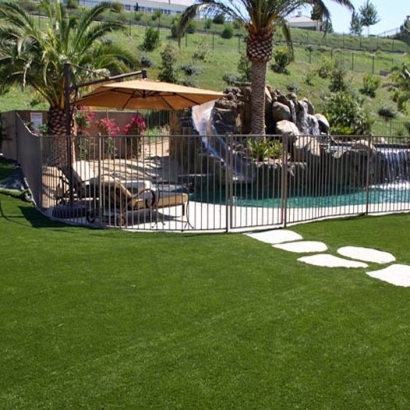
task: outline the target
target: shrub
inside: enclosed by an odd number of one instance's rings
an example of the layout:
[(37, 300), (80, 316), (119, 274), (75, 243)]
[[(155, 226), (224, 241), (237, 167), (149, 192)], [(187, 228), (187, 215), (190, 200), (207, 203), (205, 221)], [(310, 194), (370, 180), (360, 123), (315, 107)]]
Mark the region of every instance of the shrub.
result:
[(140, 59), (140, 63), (141, 67), (146, 68), (155, 66), (153, 61), (149, 56), (145, 55), (141, 55)]
[(198, 75), (202, 73), (202, 70), (198, 67), (191, 63), (185, 63), (180, 66), (181, 70), (187, 75), (190, 76)]
[(345, 79), (346, 75), (345, 71), (339, 64), (335, 64), (330, 74), (330, 79), (329, 90), (332, 92), (342, 92), (347, 90), (347, 84)]
[(313, 80), (316, 75), (316, 72), (312, 70), (309, 70), (305, 75), (303, 78), (303, 82), (307, 85), (312, 86), (314, 86)]
[(142, 49), (146, 51), (152, 51), (159, 47), (160, 43), (160, 39), (159, 36), (160, 35), (159, 31), (151, 27), (147, 27), (145, 31), (145, 35), (143, 44), (141, 46)]
[(78, 0), (67, 0), (67, 1), (66, 5), (67, 9), (77, 9), (79, 5)]
[(113, 12), (117, 13), (121, 13), (124, 9), (123, 4), (117, 1), (111, 4), (112, 10)]
[(285, 73), (285, 74), (289, 73), (289, 72), (286, 67), (290, 64), (291, 60), (291, 54), (290, 50), (286, 47), (282, 46), (280, 46), (275, 49), (273, 53), (273, 57), (275, 61), (271, 66), (272, 70), (277, 73)]
[(176, 75), (175, 64), (177, 60), (175, 48), (171, 44), (167, 44), (165, 48), (160, 52), (162, 62), (160, 71), (158, 75), (158, 80), (173, 83), (179, 83)]
[(213, 19), (214, 20), (212, 20), (214, 24), (216, 24), (223, 25), (225, 22), (225, 16), (222, 14), (216, 14)]
[(233, 85), (238, 82), (240, 81), (239, 77), (237, 73), (225, 73), (222, 78), (227, 84), (228, 85)]
[(263, 140), (256, 138), (247, 138), (247, 149), (250, 156), (255, 160), (259, 161), (263, 161), (267, 159), (277, 159), (282, 157), (283, 148), (279, 141), (275, 140), (268, 140), (270, 139)]
[(140, 20), (141, 22), (143, 15), (144, 17), (144, 13), (142, 12), (136, 12), (134, 16), (135, 21), (139, 22)]
[(299, 86), (293, 83), (286, 85), (287, 90), (292, 93), (298, 94), (300, 90)]
[(378, 109), (378, 115), (384, 118), (386, 122), (387, 121), (396, 118), (397, 114), (392, 107), (386, 106), (385, 105)]
[(221, 34), (222, 38), (228, 39), (232, 38), (234, 34), (234, 30), (231, 24), (230, 23), (226, 23), (228, 24), (225, 24), (224, 28)]
[(319, 68), (317, 72), (319, 77), (323, 79), (327, 79), (332, 71), (334, 67), (334, 63), (330, 58), (326, 57), (323, 60), (322, 64)]
[(207, 31), (208, 30), (211, 28), (212, 24), (212, 20), (208, 18), (206, 19), (205, 19), (204, 23), (204, 27)]
[(331, 125), (330, 128), (330, 133), (334, 135), (360, 135), (369, 134), (371, 131), (371, 127), (374, 121), (370, 116), (363, 108), (363, 100), (358, 98), (353, 94), (346, 91), (332, 93), (327, 99), (324, 110), (324, 114)]
[(381, 83), (381, 79), (368, 73), (366, 73), (363, 77), (363, 87), (359, 89), (360, 93), (370, 96), (371, 98), (375, 98), (377, 89), (380, 87)]
[(191, 34), (194, 33), (195, 33), (196, 29), (196, 24), (194, 20), (191, 20), (188, 24), (187, 29), (186, 27), (186, 32)]
[(156, 20), (161, 18), (162, 14), (163, 13), (159, 10), (155, 10), (152, 14), (151, 17), (152, 21), (156, 21)]
[(172, 38), (176, 39), (178, 36), (178, 30), (179, 20), (179, 16), (175, 16), (172, 20), (171, 26), (170, 31), (171, 29), (171, 38)]
[(202, 40), (195, 51), (193, 55), (193, 59), (202, 61), (206, 62), (207, 61), (211, 58), (212, 54), (212, 50), (204, 40)]

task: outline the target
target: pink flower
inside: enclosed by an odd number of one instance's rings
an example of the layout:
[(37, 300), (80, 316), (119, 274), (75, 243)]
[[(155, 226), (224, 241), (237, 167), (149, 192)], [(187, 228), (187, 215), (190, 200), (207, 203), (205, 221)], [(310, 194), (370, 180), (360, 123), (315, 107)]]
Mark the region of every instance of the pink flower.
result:
[(115, 121), (107, 118), (103, 118), (97, 122), (96, 123), (99, 129), (102, 133), (104, 135), (108, 135), (113, 136), (117, 135), (120, 131), (120, 127), (116, 125)]
[(138, 113), (136, 116), (132, 117), (129, 123), (125, 125), (123, 130), (126, 135), (132, 134), (135, 135), (143, 135), (146, 128), (146, 124), (141, 114)]

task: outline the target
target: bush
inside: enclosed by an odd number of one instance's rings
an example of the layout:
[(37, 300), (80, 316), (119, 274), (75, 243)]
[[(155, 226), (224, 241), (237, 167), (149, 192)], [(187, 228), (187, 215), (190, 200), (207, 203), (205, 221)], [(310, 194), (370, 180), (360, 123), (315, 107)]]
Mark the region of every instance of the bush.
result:
[(137, 22), (141, 21), (144, 15), (144, 13), (142, 12), (136, 12), (134, 16), (135, 21), (137, 21)]
[(191, 63), (185, 63), (180, 66), (181, 70), (187, 75), (190, 76), (198, 75), (202, 73), (202, 70), (198, 67)]
[(153, 61), (150, 57), (146, 55), (142, 55), (140, 58), (140, 63), (141, 67), (146, 68), (155, 66)]
[(386, 106), (382, 106), (378, 111), (378, 115), (384, 118), (386, 122), (387, 121), (396, 118), (397, 114), (392, 107)]
[(171, 29), (171, 38), (172, 38), (176, 39), (178, 36), (178, 30), (179, 20), (179, 16), (175, 16), (172, 20), (171, 26), (170, 31)]
[(327, 79), (332, 71), (334, 67), (334, 63), (330, 58), (326, 57), (325, 59), (324, 57), (322, 64), (319, 68), (317, 72), (319, 77), (323, 79)]
[(205, 19), (204, 23), (204, 27), (207, 31), (208, 30), (211, 28), (212, 24), (212, 20), (208, 18), (206, 19)]
[(363, 100), (358, 98), (353, 94), (346, 91), (332, 93), (328, 98), (325, 105), (324, 114), (331, 125), (330, 128), (330, 133), (334, 135), (360, 135), (369, 134), (371, 131), (371, 127), (374, 121), (370, 116), (363, 108)]
[(363, 77), (363, 87), (359, 89), (360, 93), (370, 96), (371, 98), (375, 98), (377, 89), (380, 87), (381, 83), (381, 79), (368, 73), (366, 73)]
[(279, 141), (275, 140), (268, 140), (270, 139), (263, 140), (256, 138), (247, 138), (247, 149), (250, 156), (255, 160), (259, 161), (263, 161), (267, 159), (277, 159), (282, 157), (283, 148)]
[(162, 14), (163, 13), (159, 10), (155, 10), (152, 14), (151, 17), (152, 21), (156, 21), (156, 20), (161, 18)]
[(117, 13), (121, 13), (124, 9), (123, 4), (119, 2), (114, 2), (111, 4), (112, 10), (113, 12)]
[(234, 34), (234, 30), (231, 24), (229, 23), (227, 23), (224, 28), (221, 34), (222, 38), (228, 39), (232, 38)]
[(160, 53), (162, 62), (161, 67), (160, 73), (158, 75), (158, 80), (173, 83), (178, 83), (178, 80), (176, 74), (175, 68), (175, 64), (177, 60), (175, 48), (171, 44), (167, 44), (163, 51)]
[(204, 61), (205, 62), (209, 60), (212, 55), (212, 51), (211, 49), (204, 40), (202, 40), (195, 51), (193, 55), (193, 59), (196, 60)]
[(225, 73), (222, 78), (227, 84), (227, 85), (231, 86), (240, 81), (239, 77), (237, 73)]
[(187, 29), (186, 27), (186, 32), (191, 34), (194, 33), (195, 33), (196, 29), (196, 24), (194, 20), (191, 20), (188, 24)]
[(214, 24), (216, 24), (223, 25), (225, 22), (225, 16), (222, 14), (218, 14), (214, 16), (213, 20), (212, 20)]
[(159, 47), (160, 43), (160, 39), (159, 36), (160, 35), (159, 31), (151, 27), (147, 27), (145, 31), (145, 35), (143, 44), (141, 46), (142, 49), (146, 51), (152, 51)]
[(313, 80), (316, 75), (316, 72), (312, 70), (309, 70), (305, 75), (303, 79), (303, 81), (306, 85), (313, 86), (314, 86)]
[(345, 79), (346, 75), (346, 74), (345, 70), (340, 66), (341, 65), (335, 64), (330, 74), (330, 79), (329, 90), (332, 92), (341, 92), (346, 91), (348, 87)]
[(292, 93), (298, 94), (300, 90), (299, 86), (293, 83), (292, 84), (288, 84), (286, 87), (289, 92)]
[(279, 73), (283, 73), (288, 74), (289, 72), (286, 67), (290, 64), (291, 60), (291, 54), (290, 50), (286, 47), (282, 46), (279, 46), (274, 50), (273, 55), (275, 62), (271, 64), (271, 67), (274, 72)]

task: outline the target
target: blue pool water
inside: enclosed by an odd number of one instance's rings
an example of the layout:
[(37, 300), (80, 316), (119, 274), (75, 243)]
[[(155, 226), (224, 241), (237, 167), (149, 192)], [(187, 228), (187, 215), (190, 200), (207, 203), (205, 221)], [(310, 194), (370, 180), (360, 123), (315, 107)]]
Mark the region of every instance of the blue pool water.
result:
[[(389, 184), (371, 187), (368, 194), (365, 190), (357, 190), (334, 194), (312, 195), (289, 195), (287, 199), (287, 207), (293, 208), (332, 207), (338, 206), (359, 205), (363, 205), (367, 203), (372, 204), (395, 203), (410, 203), (410, 183), (401, 183), (399, 184)], [(236, 206), (253, 207), (273, 208), (280, 207), (282, 202), (280, 196), (271, 192), (267, 193), (245, 192), (239, 189), (234, 191), (232, 197), (233, 202)], [(198, 192), (190, 196), (191, 200), (216, 204), (226, 204), (226, 192), (223, 190), (215, 192)]]

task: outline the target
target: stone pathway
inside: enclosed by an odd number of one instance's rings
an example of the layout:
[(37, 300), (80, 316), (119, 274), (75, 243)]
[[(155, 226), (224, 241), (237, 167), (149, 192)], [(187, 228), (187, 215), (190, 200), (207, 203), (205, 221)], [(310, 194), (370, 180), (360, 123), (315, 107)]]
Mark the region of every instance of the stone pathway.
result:
[[(297, 260), (301, 262), (317, 266), (327, 267), (368, 268), (367, 262), (381, 264), (388, 264), (396, 261), (396, 259), (392, 254), (374, 249), (361, 247), (347, 246), (338, 249), (337, 252), (341, 257), (324, 253), (328, 248), (325, 243), (316, 241), (304, 241), (302, 236), (290, 230), (284, 229), (253, 233), (246, 233), (245, 235), (269, 244), (278, 249), (299, 254), (304, 253), (312, 254), (311, 255), (299, 257)], [(410, 287), (410, 266), (401, 264), (393, 264), (380, 270), (365, 272), (371, 277), (387, 282), (396, 286), (406, 287)]]

